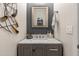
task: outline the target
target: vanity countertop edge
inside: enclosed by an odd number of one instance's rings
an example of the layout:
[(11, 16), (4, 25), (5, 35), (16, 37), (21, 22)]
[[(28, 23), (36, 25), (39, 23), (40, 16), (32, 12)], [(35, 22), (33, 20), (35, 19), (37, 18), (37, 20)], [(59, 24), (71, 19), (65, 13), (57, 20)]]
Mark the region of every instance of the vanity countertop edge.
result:
[(19, 44), (62, 44), (62, 42), (56, 39), (52, 38), (50, 39), (24, 39), (21, 41), (17, 43)]

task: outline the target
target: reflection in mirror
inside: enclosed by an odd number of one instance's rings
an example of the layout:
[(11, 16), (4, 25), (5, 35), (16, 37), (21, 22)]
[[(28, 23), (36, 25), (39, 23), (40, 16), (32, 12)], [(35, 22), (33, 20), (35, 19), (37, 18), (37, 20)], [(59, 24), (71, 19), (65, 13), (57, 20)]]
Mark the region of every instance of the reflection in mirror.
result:
[(48, 27), (48, 7), (32, 7), (32, 27)]

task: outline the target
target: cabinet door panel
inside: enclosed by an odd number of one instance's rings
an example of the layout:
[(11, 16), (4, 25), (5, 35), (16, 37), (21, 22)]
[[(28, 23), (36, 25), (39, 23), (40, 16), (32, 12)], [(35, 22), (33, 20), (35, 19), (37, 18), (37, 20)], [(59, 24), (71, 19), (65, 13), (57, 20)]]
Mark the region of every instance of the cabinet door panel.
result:
[(19, 47), (18, 50), (18, 56), (31, 56), (32, 54), (32, 50), (31, 45), (27, 44), (28, 45), (22, 44), (17, 46)]
[(24, 46), (26, 47), (23, 47), (23, 56), (31, 56), (32, 54), (32, 49), (28, 47)]
[(22, 52), (22, 46), (18, 45), (17, 48), (17, 56), (22, 56), (23, 55)]
[(47, 46), (46, 52), (47, 56), (58, 56), (62, 54), (61, 50), (60, 46), (61, 48), (61, 45), (50, 44), (48, 45)]
[(32, 47), (32, 55), (35, 56), (43, 56), (44, 54), (44, 45), (38, 44), (37, 45), (33, 44)]
[(43, 56), (43, 48), (38, 48), (34, 49), (36, 51), (32, 51), (32, 55), (35, 56)]

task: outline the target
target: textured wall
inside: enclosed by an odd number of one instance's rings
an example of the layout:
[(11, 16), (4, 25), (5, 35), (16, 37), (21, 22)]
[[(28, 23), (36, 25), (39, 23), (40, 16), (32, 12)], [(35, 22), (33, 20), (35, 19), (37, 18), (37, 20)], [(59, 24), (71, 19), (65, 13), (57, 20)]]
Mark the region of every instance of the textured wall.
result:
[(0, 28), (0, 57), (1, 55), (4, 56), (13, 56), (17, 55), (17, 45), (18, 41), (22, 40), (25, 36), (26, 34), (26, 4), (18, 4), (18, 14), (16, 18), (18, 23), (19, 23), (18, 31), (19, 29), (19, 34), (12, 34), (8, 32), (3, 29)]
[[(57, 39), (61, 40), (63, 44), (64, 48), (64, 55), (67, 56), (72, 56), (77, 55), (78, 52), (77, 51), (78, 37), (77, 32), (78, 34), (78, 26), (77, 28), (78, 24), (78, 16), (77, 12), (78, 12), (77, 8), (77, 4), (73, 3), (61, 3), (59, 4), (54, 4), (54, 10), (58, 10), (59, 12), (59, 19), (58, 17), (59, 21), (58, 19), (59, 23), (59, 27), (57, 28), (60, 30), (56, 30), (55, 34)], [(67, 26), (72, 26), (72, 33), (70, 34), (67, 33)]]

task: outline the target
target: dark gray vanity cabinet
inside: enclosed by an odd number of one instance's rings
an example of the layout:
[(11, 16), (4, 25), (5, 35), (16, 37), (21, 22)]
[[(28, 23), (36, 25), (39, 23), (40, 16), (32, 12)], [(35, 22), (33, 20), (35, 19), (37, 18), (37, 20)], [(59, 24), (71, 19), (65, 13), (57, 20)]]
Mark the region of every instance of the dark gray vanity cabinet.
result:
[(48, 44), (46, 48), (46, 55), (49, 56), (62, 56), (63, 54), (63, 48), (61, 44)]
[(22, 45), (18, 45), (17, 48), (17, 52), (19, 56), (29, 56), (30, 55), (31, 57), (32, 53), (32, 46), (30, 45), (20, 44)]
[(20, 56), (62, 56), (63, 54), (63, 48), (62, 44), (18, 44), (17, 49), (17, 55)]
[(38, 44), (33, 44), (32, 47), (32, 55), (35, 56), (43, 56), (44, 54), (44, 47), (45, 49), (44, 45)]

